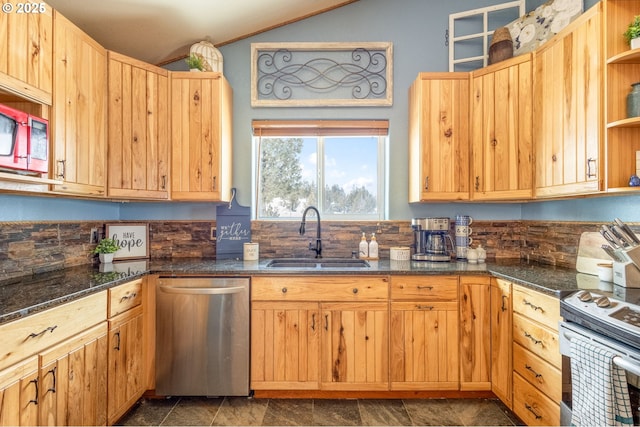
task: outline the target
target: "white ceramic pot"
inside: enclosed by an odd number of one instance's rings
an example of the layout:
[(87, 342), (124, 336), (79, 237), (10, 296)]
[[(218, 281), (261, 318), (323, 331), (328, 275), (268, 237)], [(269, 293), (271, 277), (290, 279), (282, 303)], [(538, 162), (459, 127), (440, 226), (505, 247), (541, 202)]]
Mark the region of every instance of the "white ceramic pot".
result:
[(635, 49), (640, 48), (640, 37), (639, 37), (631, 40), (630, 43), (631, 49)]
[(99, 255), (99, 259), (101, 263), (110, 263), (113, 261), (114, 255), (113, 253), (100, 253)]

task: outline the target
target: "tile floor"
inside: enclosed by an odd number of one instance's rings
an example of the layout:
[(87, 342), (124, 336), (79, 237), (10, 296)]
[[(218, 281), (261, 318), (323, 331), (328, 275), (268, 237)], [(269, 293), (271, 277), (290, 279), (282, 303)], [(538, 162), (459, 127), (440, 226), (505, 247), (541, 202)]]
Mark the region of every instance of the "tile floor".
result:
[(402, 426), (425, 425), (474, 426), (506, 426), (523, 425), (498, 399), (448, 399), (360, 400), (284, 399), (257, 399), (240, 397), (222, 398), (183, 397), (166, 399), (142, 399), (116, 424), (127, 426), (210, 426), (300, 426)]

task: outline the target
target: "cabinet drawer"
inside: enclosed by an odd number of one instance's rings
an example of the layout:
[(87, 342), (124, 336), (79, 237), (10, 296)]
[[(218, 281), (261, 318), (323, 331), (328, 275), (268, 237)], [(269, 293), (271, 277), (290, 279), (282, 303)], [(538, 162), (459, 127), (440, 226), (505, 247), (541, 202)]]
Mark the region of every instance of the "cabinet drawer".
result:
[(560, 302), (558, 298), (550, 296), (528, 289), (515, 285), (513, 287), (513, 312), (519, 313), (545, 325), (553, 330), (558, 331), (558, 323), (560, 319)]
[(109, 289), (108, 317), (110, 318), (125, 311), (141, 304), (142, 298), (142, 285), (143, 279), (140, 278), (113, 288)]
[(425, 299), (431, 301), (456, 301), (458, 298), (458, 276), (395, 276), (391, 278), (391, 298), (395, 300), (409, 299), (407, 300)]
[(515, 414), (523, 420), (526, 425), (555, 426), (560, 425), (560, 410), (559, 405), (550, 399), (516, 373), (513, 378), (514, 384), (514, 397), (513, 410)]
[(105, 320), (106, 320), (107, 296), (107, 290), (97, 293), (51, 309), (0, 326), (0, 335), (2, 339), (2, 349), (0, 353), (0, 369), (4, 368), (84, 330)]
[(252, 278), (251, 288), (252, 300), (304, 301), (339, 301), (346, 302), (367, 300), (372, 301), (388, 301), (388, 280), (387, 276), (378, 277), (374, 276), (332, 276), (312, 277), (270, 276), (268, 277), (256, 277)]
[(513, 340), (520, 345), (553, 365), (557, 368), (561, 370), (561, 356), (559, 348), (559, 333), (529, 320), (525, 317), (515, 313), (513, 315)]
[(513, 344), (513, 369), (530, 383), (548, 396), (552, 400), (557, 402), (561, 400), (562, 378), (561, 371), (547, 362), (517, 344)]

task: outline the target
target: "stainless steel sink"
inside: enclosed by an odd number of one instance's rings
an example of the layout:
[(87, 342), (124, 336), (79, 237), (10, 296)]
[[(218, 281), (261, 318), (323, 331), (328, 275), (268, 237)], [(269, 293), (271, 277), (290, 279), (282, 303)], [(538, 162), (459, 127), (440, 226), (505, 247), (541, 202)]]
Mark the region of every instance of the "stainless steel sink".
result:
[(266, 267), (271, 268), (332, 268), (336, 269), (345, 268), (369, 268), (370, 266), (368, 262), (364, 260), (356, 259), (329, 258), (323, 259), (312, 259), (285, 258), (281, 259), (273, 259), (266, 264)]

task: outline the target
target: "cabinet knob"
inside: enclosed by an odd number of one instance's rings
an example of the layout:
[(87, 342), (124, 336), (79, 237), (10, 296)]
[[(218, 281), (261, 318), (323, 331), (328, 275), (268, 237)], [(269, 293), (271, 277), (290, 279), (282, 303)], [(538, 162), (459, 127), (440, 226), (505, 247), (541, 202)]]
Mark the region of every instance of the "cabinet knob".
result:
[(552, 156), (552, 160), (553, 162), (557, 161), (557, 157), (554, 153)]
[(287, 293), (287, 288), (285, 287), (283, 287), (281, 291), (282, 291), (283, 295), (285, 293)]
[(359, 293), (358, 292), (358, 288), (353, 288), (352, 292), (355, 294)]

